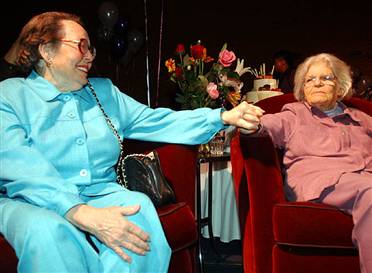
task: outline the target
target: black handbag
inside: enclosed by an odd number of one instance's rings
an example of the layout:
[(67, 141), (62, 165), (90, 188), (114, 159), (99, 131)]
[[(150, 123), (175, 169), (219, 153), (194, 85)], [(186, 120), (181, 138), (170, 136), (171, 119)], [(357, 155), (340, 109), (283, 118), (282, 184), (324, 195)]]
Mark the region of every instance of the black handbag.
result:
[(156, 208), (158, 207), (175, 202), (175, 194), (164, 176), (162, 172), (158, 155), (156, 151), (153, 151), (148, 154), (132, 154), (125, 156), (122, 162), (123, 170), (118, 172), (123, 175), (123, 180), (128, 189), (136, 191), (142, 192), (149, 196)]
[(117, 176), (117, 182), (124, 187), (130, 190), (142, 192), (148, 196), (152, 201), (155, 207), (159, 207), (176, 201), (175, 194), (173, 190), (167, 181), (162, 172), (157, 152), (153, 151), (147, 155), (141, 154), (133, 154), (124, 156), (124, 149), (122, 140), (102, 106), (92, 86), (88, 81), (88, 86), (92, 93), (99, 107), (103, 114), (108, 125), (111, 129), (118, 140), (120, 147), (120, 154), (116, 168)]

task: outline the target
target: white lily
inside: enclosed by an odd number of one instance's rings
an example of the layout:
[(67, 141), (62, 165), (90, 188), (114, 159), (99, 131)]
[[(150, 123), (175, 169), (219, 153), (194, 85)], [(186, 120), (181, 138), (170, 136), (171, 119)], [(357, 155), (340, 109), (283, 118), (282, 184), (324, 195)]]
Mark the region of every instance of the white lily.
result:
[(247, 72), (251, 70), (251, 67), (248, 67), (244, 68), (244, 59), (241, 60), (241, 62), (239, 58), (237, 59), (237, 63), (235, 71), (236, 72), (240, 75), (238, 76), (240, 76)]

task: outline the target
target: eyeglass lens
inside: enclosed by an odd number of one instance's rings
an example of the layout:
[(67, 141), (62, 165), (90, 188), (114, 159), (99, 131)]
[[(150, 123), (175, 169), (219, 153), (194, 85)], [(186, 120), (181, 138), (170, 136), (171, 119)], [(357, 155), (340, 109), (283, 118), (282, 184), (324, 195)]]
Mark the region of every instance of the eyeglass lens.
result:
[(81, 39), (78, 46), (79, 46), (79, 48), (80, 52), (84, 55), (89, 51), (94, 58), (96, 55), (96, 50), (94, 46), (90, 45), (89, 44), (87, 40), (85, 39)]
[(318, 77), (314, 76), (311, 76), (307, 78), (306, 77), (305, 84), (310, 85), (308, 84), (313, 84), (317, 83), (317, 80), (324, 84), (329, 84), (333, 85), (335, 80), (335, 77), (332, 75), (323, 75)]

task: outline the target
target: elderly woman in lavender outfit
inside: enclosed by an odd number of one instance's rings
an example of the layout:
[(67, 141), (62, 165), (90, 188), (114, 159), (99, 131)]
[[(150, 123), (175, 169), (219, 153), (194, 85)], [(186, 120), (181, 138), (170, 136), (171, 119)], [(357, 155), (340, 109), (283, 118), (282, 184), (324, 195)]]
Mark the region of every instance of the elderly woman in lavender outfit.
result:
[(274, 144), (284, 150), (284, 163), (287, 174), (287, 185), (294, 194), (294, 199), (299, 201), (310, 200), (335, 206), (352, 215), (354, 226), (352, 237), (354, 243), (359, 249), (361, 273), (372, 273), (372, 128), (372, 117), (363, 112), (356, 109), (346, 107), (340, 100), (351, 95), (352, 80), (350, 74), (350, 68), (341, 60), (330, 54), (323, 53), (307, 58), (296, 70), (294, 94), (298, 102), (286, 104), (280, 113), (264, 115), (260, 120), (260, 128), (256, 133), (270, 135)]

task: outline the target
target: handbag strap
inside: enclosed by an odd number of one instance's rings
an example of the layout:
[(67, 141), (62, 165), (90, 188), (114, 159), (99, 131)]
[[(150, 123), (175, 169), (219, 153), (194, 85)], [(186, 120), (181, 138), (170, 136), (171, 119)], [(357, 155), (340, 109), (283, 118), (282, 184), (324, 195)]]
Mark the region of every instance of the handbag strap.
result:
[(121, 185), (127, 188), (127, 181), (122, 175), (124, 172), (124, 168), (123, 164), (124, 160), (124, 148), (121, 137), (120, 136), (118, 132), (115, 128), (112, 122), (109, 117), (104, 110), (104, 109), (98, 98), (98, 97), (91, 83), (88, 81), (87, 85), (96, 101), (98, 106), (103, 114), (106, 122), (108, 126), (112, 131), (116, 137), (118, 141), (120, 148), (120, 153), (119, 158), (116, 169), (117, 177), (117, 182)]

